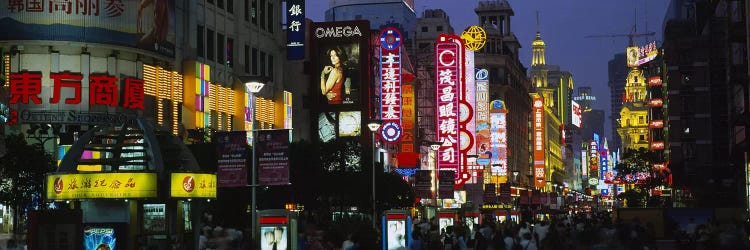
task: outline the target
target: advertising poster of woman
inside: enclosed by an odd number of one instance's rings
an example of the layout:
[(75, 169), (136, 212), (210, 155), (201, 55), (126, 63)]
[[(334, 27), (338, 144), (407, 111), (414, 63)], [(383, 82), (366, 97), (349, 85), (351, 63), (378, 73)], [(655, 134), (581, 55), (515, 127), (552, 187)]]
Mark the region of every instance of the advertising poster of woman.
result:
[(323, 46), (320, 52), (319, 58), (321, 67), (320, 78), (320, 90), (325, 99), (328, 104), (357, 104), (361, 84), (359, 78), (360, 74), (359, 63), (360, 51), (358, 42), (350, 42), (352, 43)]

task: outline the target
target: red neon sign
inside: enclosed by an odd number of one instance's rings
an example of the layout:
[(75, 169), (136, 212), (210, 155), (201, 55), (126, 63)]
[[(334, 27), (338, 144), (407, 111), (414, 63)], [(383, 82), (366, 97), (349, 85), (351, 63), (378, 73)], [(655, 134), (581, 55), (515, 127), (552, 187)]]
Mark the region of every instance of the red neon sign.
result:
[[(42, 73), (38, 72), (11, 73), (9, 91), (11, 97), (8, 104), (15, 104), (19, 103), (26, 104), (42, 104), (42, 99), (38, 96), (42, 94)], [(89, 75), (89, 105), (100, 105), (117, 106), (119, 102), (118, 84), (119, 80), (117, 77), (105, 75)], [(61, 94), (63, 89), (72, 89), (74, 93), (72, 98), (65, 98), (64, 104), (80, 104), (82, 97), (81, 90), (83, 75), (79, 73), (62, 72), (64, 73), (50, 73), (50, 77), (53, 81), (52, 94), (49, 100), (49, 104), (58, 104), (62, 99)], [(144, 109), (143, 103), (144, 97), (144, 93), (143, 80), (132, 78), (125, 78), (125, 82), (123, 90), (124, 96), (122, 103), (122, 107), (132, 109)]]
[(649, 123), (649, 128), (663, 128), (664, 124), (663, 120), (651, 120)]
[(662, 107), (663, 105), (663, 100), (660, 98), (657, 98), (649, 100), (648, 105), (653, 108), (656, 107)]
[(533, 158), (534, 162), (534, 177), (535, 181), (534, 183), (535, 187), (545, 187), (545, 162), (544, 135), (545, 131), (544, 112), (544, 101), (543, 97), (534, 97), (532, 103), (533, 116), (534, 142)]
[(658, 86), (662, 86), (662, 81), (661, 77), (657, 75), (658, 76), (654, 76), (648, 77), (648, 85), (649, 87)]
[(436, 101), (437, 105), (436, 114), (437, 139), (442, 144), (438, 151), (438, 169), (449, 170), (455, 170), (457, 179), (461, 177), (461, 172), (459, 161), (459, 142), (458, 138), (459, 120), (459, 110), (458, 110), (461, 81), (463, 74), (462, 70), (463, 64), (463, 49), (459, 38), (448, 35), (441, 34), (435, 46), (436, 54)]
[(401, 139), (403, 132), (401, 121), (402, 115), (401, 60), (400, 40), (401, 36), (397, 29), (393, 28), (385, 28), (380, 35), (381, 39), (380, 62), (381, 90), (381, 117), (382, 121), (381, 132), (381, 136), (384, 142), (392, 144), (397, 142)]

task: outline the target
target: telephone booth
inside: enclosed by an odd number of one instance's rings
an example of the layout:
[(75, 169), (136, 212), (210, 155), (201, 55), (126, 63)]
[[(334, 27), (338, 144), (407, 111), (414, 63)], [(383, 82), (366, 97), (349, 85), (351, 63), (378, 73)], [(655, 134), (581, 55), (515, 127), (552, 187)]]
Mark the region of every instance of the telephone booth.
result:
[(439, 212), (438, 213), (438, 217), (439, 227), (440, 233), (444, 232), (448, 226), (453, 226), (455, 221), (456, 213), (455, 211), (441, 211)]
[(387, 210), (382, 217), (382, 236), (383, 250), (396, 250), (408, 248), (410, 244), (411, 226), (411, 217), (406, 210)]
[(298, 249), (297, 244), (297, 222), (296, 215), (292, 212), (281, 209), (274, 209), (272, 210), (262, 210), (258, 212), (258, 218), (257, 232), (260, 232), (259, 239), (260, 246), (256, 249), (265, 250), (294, 250)]

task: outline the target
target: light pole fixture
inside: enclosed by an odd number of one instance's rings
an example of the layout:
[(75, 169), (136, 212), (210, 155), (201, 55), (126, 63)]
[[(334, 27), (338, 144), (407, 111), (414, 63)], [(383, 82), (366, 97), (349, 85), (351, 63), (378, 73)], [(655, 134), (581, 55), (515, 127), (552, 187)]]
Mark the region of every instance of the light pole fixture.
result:
[(382, 121), (375, 119), (369, 121), (367, 125), (371, 132), (372, 138), (372, 186), (372, 224), (373, 228), (377, 231), (376, 220), (377, 222), (376, 199), (376, 185), (375, 178), (376, 170), (375, 172), (376, 167), (375, 166), (377, 149), (376, 146), (376, 133), (381, 125)]
[(511, 172), (513, 173), (512, 174), (514, 178), (514, 182), (515, 180), (517, 183), (517, 178), (519, 174), (519, 171), (515, 170)]
[(430, 148), (434, 151), (438, 151), (441, 145), (441, 143), (439, 142), (430, 142)]
[(252, 120), (251, 134), (253, 139), (252, 152), (252, 158), (251, 181), (249, 185), (251, 188), (251, 238), (256, 240), (256, 209), (257, 205), (256, 202), (257, 176), (256, 155), (256, 146), (254, 142), (256, 137), (256, 124), (255, 120), (257, 120), (256, 115), (256, 96), (263, 88), (270, 79), (265, 77), (257, 76), (235, 76), (238, 80), (244, 84), (246, 92), (249, 92), (252, 96), (253, 122)]

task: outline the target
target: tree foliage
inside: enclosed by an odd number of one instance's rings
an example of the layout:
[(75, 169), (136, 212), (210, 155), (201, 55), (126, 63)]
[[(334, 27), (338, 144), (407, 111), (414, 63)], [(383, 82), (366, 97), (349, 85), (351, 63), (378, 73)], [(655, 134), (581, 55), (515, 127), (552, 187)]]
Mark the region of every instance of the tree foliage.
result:
[(653, 165), (657, 162), (658, 157), (654, 152), (640, 147), (638, 150), (629, 149), (624, 152), (619, 163), (615, 164), (615, 169), (618, 175), (614, 178), (627, 182), (631, 178), (636, 178), (636, 175), (646, 173), (646, 178), (637, 182), (643, 188), (647, 190), (648, 189), (667, 184), (667, 180), (669, 173), (658, 169), (654, 169)]
[(7, 147), (7, 154), (0, 159), (0, 203), (13, 207), (17, 213), (20, 209), (31, 208), (38, 208), (43, 198), (45, 174), (54, 171), (55, 167), (53, 156), (46, 152), (40, 144), (28, 144), (23, 135), (8, 135), (5, 140)]

